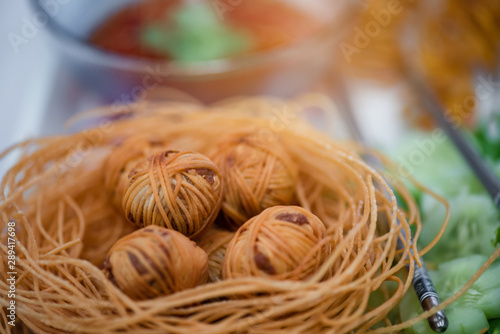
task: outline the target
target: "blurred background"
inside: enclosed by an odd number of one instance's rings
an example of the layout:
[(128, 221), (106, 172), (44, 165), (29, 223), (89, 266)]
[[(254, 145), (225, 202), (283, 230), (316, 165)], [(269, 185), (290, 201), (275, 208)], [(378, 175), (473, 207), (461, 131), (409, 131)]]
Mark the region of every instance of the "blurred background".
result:
[(498, 101), (498, 46), (500, 6), (496, 1), (441, 0), (432, 2), (384, 0), (333, 1), (329, 0), (247, 0), (171, 1), (153, 0), (141, 1), (24, 0), (0, 2), (0, 73), (3, 78), (0, 91), (1, 111), (0, 150), (4, 149), (16, 142), (37, 136), (64, 132), (63, 124), (75, 113), (111, 103), (117, 112), (131, 110), (136, 102), (148, 99), (197, 101), (208, 104), (241, 95), (266, 95), (291, 98), (306, 92), (318, 92), (336, 100), (338, 82), (347, 86), (347, 94), (362, 129), (377, 147), (395, 142), (404, 133), (408, 124), (424, 129), (432, 128), (433, 124), (410, 89), (405, 84), (404, 67), (411, 64), (439, 96), (443, 106), (465, 126), (474, 126), (478, 109), (491, 114)]
[[(436, 97), (447, 120), (462, 133), (496, 175), (500, 177), (500, 2), (496, 0), (445, 0), (423, 1), (400, 0), (29, 0), (0, 1), (0, 152), (23, 140), (78, 130), (64, 124), (79, 112), (109, 104), (114, 117), (132, 114), (140, 102), (148, 100), (184, 101), (210, 105), (222, 100), (246, 96), (262, 95), (295, 100), (306, 94), (308, 101), (317, 101), (317, 109), (305, 110), (305, 116), (317, 127), (336, 137), (348, 136), (349, 131), (338, 111), (343, 107), (357, 122), (369, 145), (379, 149), (391, 157), (399, 176), (410, 174), (451, 202), (452, 217), (442, 240), (425, 257), (429, 269), (436, 269), (440, 263), (473, 255), (489, 256), (500, 243), (500, 214), (490, 195), (465, 163), (453, 144), (447, 140), (408, 81), (409, 76), (417, 76)], [(419, 189), (409, 188), (419, 205), (425, 227), (418, 241), (421, 249), (432, 241), (444, 220), (445, 212)], [(481, 312), (482, 326), (500, 329), (500, 313), (488, 314), (489, 326)], [(0, 161), (1, 176), (16, 157), (13, 153)], [(457, 316), (453, 321), (457, 324), (472, 322)], [(462, 267), (471, 273), (468, 259)], [(494, 296), (500, 295), (498, 284)]]
[[(138, 1), (107, 1), (103, 4), (97, 1), (65, 0), (21, 0), (0, 2), (0, 33), (3, 37), (0, 43), (0, 72), (3, 79), (0, 91), (1, 110), (0, 150), (4, 149), (16, 142), (37, 136), (62, 132), (64, 122), (77, 112), (105, 104), (126, 104), (148, 97), (167, 99), (195, 99), (208, 103), (237, 95), (266, 94), (289, 98), (307, 91), (331, 91), (331, 87), (324, 84), (325, 79), (338, 64), (340, 40), (348, 35), (364, 3), (352, 5), (345, 1), (284, 1), (258, 1), (252, 6), (249, 1), (210, 1), (206, 7), (177, 9), (177, 19), (167, 18), (169, 7), (159, 11), (160, 19), (151, 16), (150, 9), (132, 8), (128, 15), (115, 28), (103, 26), (115, 15)], [(376, 111), (378, 104), (383, 109), (399, 109), (394, 100), (394, 92), (386, 87), (380, 91), (367, 90), (361, 99), (357, 99), (354, 107), (363, 109), (370, 104)], [(177, 33), (162, 36), (162, 20)], [(139, 35), (138, 31), (147, 29), (149, 34)], [(167, 45), (166, 49), (161, 48), (162, 41)], [(102, 35), (96, 37), (100, 26)], [(133, 44), (128, 39), (138, 38)], [(100, 40), (89, 41), (92, 36)]]
[(52, 83), (52, 72), (55, 67), (55, 54), (48, 44), (45, 33), (41, 33), (16, 53), (12, 47), (8, 35), (11, 31), (20, 33), (23, 17), (28, 17), (31, 10), (27, 1), (1, 1), (0, 6), (0, 34), (4, 37), (0, 38), (0, 71), (3, 81), (0, 91), (0, 100), (3, 106), (0, 112), (1, 144), (2, 150), (11, 144), (27, 137), (35, 134), (45, 109), (43, 105), (47, 103)]

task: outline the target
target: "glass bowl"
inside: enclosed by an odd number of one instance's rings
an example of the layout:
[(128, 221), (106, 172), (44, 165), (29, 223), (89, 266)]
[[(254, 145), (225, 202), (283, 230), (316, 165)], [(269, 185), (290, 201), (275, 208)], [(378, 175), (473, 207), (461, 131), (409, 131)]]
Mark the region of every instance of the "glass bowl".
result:
[(311, 89), (318, 83), (335, 61), (335, 45), (341, 38), (353, 10), (348, 0), (311, 0), (306, 3), (296, 0), (285, 0), (292, 5), (301, 5), (316, 19), (324, 21), (321, 29), (307, 39), (287, 46), (238, 58), (185, 63), (136, 58), (108, 52), (94, 46), (87, 41), (88, 37), (98, 25), (113, 13), (127, 5), (137, 2), (139, 0), (109, 0), (105, 1), (89, 0), (58, 0), (51, 1), (31, 0), (35, 14), (47, 17), (47, 27), (60, 52), (62, 68), (74, 74), (79, 82), (87, 89), (101, 97), (104, 103), (119, 102), (127, 103), (149, 96), (160, 96), (167, 99), (174, 99), (182, 92), (204, 103), (209, 103), (231, 97), (242, 95), (267, 95), (281, 97), (290, 97)]

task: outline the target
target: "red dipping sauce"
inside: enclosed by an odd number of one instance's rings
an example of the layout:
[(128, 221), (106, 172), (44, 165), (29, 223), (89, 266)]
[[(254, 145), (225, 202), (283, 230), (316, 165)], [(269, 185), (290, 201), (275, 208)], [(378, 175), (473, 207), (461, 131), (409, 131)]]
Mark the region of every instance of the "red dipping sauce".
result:
[[(244, 32), (253, 39), (251, 48), (239, 54), (230, 57), (246, 55), (265, 51), (299, 42), (311, 36), (321, 28), (321, 24), (308, 14), (284, 2), (277, 0), (242, 0), (238, 1), (218, 0), (208, 2), (222, 24), (230, 29)], [(180, 0), (145, 0), (125, 7), (106, 19), (102, 24), (97, 27), (89, 39), (90, 43), (111, 52), (128, 56), (152, 59), (176, 60), (175, 57), (148, 46), (141, 37), (141, 33), (146, 26), (153, 24), (161, 25), (173, 19), (176, 12), (187, 3)]]

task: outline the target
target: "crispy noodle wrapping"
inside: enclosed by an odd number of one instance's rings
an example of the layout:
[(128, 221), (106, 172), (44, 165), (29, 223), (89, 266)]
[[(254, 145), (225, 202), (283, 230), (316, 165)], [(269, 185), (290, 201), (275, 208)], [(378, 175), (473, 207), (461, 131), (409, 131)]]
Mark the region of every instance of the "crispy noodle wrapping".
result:
[[(370, 332), (373, 325), (383, 320), (385, 327), (374, 330), (379, 333), (393, 332), (387, 315), (412, 285), (407, 275), (395, 275), (408, 264), (411, 278), (415, 263), (420, 263), (420, 256), (436, 243), (446, 226), (446, 221), (434, 242), (418, 253), (408, 238), (402, 240), (403, 248), (399, 250), (396, 245), (403, 229), (409, 237), (411, 225), (415, 230), (415, 239), (420, 234), (421, 224), (416, 204), (404, 186), (396, 181), (389, 185), (384, 177), (361, 159), (355, 143), (335, 141), (306, 124), (298, 115), (307, 106), (307, 99), (286, 102), (261, 98), (247, 98), (219, 104), (210, 108), (195, 104), (163, 103), (142, 103), (136, 107), (131, 117), (112, 122), (103, 120), (93, 128), (72, 134), (26, 141), (3, 153), (2, 158), (16, 150), (22, 154), (2, 180), (0, 211), (1, 220), (0, 305), (8, 306), (6, 227), (9, 221), (16, 221), (16, 268), (17, 272), (16, 295), (18, 322), (14, 330), (26, 327), (37, 333), (115, 333), (130, 332), (153, 333), (239, 333), (243, 332), (276, 333), (280, 332), (349, 333), (355, 329), (358, 333)], [(131, 299), (110, 281), (102, 270), (106, 254), (117, 240), (135, 230), (113, 206), (113, 198), (105, 188), (106, 160), (122, 139), (148, 134), (171, 149), (209, 154), (220, 138), (234, 133), (245, 134), (258, 140), (277, 137), (298, 172), (295, 187), (296, 204), (314, 214), (324, 223), (331, 250), (320, 263), (315, 263), (313, 272), (301, 281), (278, 280), (267, 277), (240, 277), (211, 282), (165, 296), (143, 300)], [(367, 305), (370, 294), (388, 281), (395, 282), (397, 287), (382, 303), (374, 308)], [(289, 117), (286, 126), (271, 126), (270, 108), (286, 108)], [(404, 206), (398, 206), (394, 190), (398, 193)], [(2, 321), (5, 326), (6, 310), (2, 309)], [(446, 207), (446, 200), (436, 196)], [(109, 111), (105, 108), (98, 113), (105, 114)]]

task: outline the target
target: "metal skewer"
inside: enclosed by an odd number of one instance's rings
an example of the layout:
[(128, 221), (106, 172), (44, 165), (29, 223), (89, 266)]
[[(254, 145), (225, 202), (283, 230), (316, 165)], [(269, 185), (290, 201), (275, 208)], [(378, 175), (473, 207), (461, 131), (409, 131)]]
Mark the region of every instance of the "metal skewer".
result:
[[(414, 276), (412, 282), (413, 287), (419, 299), (423, 310), (427, 311), (441, 302), (436, 292), (422, 258), (422, 264), (420, 268), (415, 261)], [(347, 90), (341, 77), (337, 83), (337, 89), (336, 96), (340, 111), (347, 125), (349, 131), (356, 141), (360, 144), (362, 148), (367, 148), (364, 152), (369, 152), (367, 142), (360, 129), (353, 113), (353, 109), (347, 96)], [(438, 333), (444, 333), (448, 327), (448, 321), (446, 316), (443, 311), (438, 311), (427, 319), (432, 330)], [(361, 156), (368, 164), (377, 169), (382, 168), (383, 164), (377, 156), (369, 153), (365, 153)], [(398, 248), (404, 248), (400, 239), (398, 239)], [(402, 238), (406, 238), (405, 230), (401, 230)], [(409, 264), (405, 267), (409, 270)]]
[(469, 143), (457, 127), (453, 126), (448, 120), (443, 108), (432, 91), (428, 89), (416, 75), (412, 71), (407, 70), (406, 77), (411, 86), (415, 91), (424, 104), (425, 108), (454, 144), (475, 174), (481, 182), (492, 198), (496, 206), (500, 209), (500, 179), (495, 175), (477, 152)]

